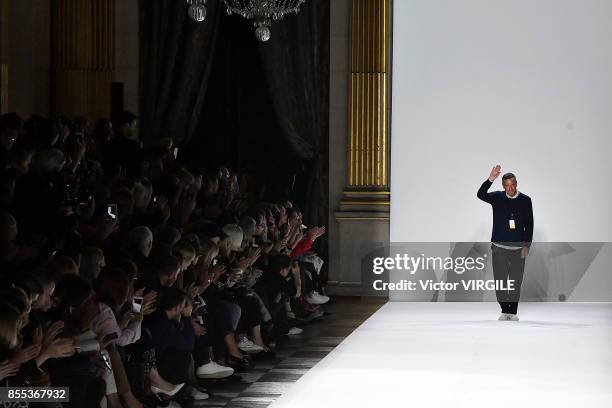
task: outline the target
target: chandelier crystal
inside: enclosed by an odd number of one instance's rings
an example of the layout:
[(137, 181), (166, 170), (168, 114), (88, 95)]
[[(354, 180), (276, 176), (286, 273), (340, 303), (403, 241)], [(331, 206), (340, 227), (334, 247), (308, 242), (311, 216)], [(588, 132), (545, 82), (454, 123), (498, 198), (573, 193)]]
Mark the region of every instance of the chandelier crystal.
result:
[[(262, 42), (268, 41), (271, 35), (270, 28), (273, 20), (278, 20), (291, 13), (297, 14), (301, 5), (306, 0), (222, 0), (226, 6), (226, 12), (228, 15), (235, 14), (239, 15), (254, 22), (256, 38)], [(206, 9), (205, 5), (207, 0), (187, 0), (189, 7), (188, 11), (189, 15), (194, 21), (199, 22), (203, 21), (206, 16)]]
[(187, 0), (187, 4), (189, 5), (188, 10), (188, 14), (191, 19), (196, 22), (201, 22), (205, 20), (207, 11), (205, 5), (206, 7), (207, 0)]

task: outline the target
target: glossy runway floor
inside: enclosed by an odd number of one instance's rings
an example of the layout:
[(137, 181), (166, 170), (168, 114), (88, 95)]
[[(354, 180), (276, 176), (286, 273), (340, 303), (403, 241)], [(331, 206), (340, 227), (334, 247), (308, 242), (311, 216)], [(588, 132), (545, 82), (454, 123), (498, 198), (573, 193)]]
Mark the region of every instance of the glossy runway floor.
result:
[(498, 321), (498, 305), (494, 303), (425, 303), (391, 302), (383, 306), (294, 384), (283, 391), (283, 395), (269, 406), (274, 408), (373, 407), (464, 407), (477, 408), (482, 407), (511, 408), (553, 407), (610, 408), (612, 399), (612, 303), (521, 303), (519, 307), (520, 322)]

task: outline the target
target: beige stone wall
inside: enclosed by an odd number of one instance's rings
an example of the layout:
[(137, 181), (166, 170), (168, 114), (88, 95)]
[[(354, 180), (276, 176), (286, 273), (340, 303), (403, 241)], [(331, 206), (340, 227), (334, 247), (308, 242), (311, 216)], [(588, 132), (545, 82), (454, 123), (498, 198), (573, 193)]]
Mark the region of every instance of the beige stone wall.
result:
[(336, 282), (340, 280), (340, 255), (341, 250), (339, 225), (335, 218), (335, 214), (343, 194), (347, 178), (347, 151), (348, 129), (349, 68), (350, 50), (350, 22), (351, 0), (332, 0), (330, 4), (330, 88), (329, 103), (330, 107), (329, 130), (329, 258), (329, 281)]
[[(380, 141), (387, 122), (379, 121), (386, 116), (387, 105), (377, 102), (385, 100), (384, 92), (374, 92), (381, 83), (375, 81), (378, 77), (386, 75), (386, 57), (383, 47), (387, 48), (386, 36), (381, 35), (389, 28), (380, 22), (385, 19), (384, 8), (387, 0), (372, 2), (365, 0), (335, 0), (330, 3), (330, 74), (329, 199), (329, 275), (328, 290), (330, 294), (363, 296), (361, 264), (363, 255), (374, 246), (378, 247), (389, 244), (389, 205), (388, 176), (379, 176), (388, 173), (387, 153), (388, 145), (375, 146), (375, 140)], [(356, 172), (356, 164), (362, 162), (367, 159), (368, 166)], [(351, 87), (356, 77), (360, 86), (355, 86), (351, 95)], [(355, 170), (351, 180), (349, 169)], [(352, 140), (351, 153), (349, 157), (349, 144)], [(357, 18), (357, 23), (353, 24), (352, 18)], [(371, 169), (385, 170), (385, 173)]]

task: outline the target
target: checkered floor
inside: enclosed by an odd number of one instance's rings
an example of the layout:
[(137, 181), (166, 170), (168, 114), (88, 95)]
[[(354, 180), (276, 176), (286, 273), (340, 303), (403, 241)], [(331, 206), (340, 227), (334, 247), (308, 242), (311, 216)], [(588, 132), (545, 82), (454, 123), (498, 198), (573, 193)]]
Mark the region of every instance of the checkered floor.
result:
[(357, 327), (383, 305), (382, 301), (374, 303), (362, 301), (358, 298), (334, 298), (333, 303), (323, 306), (326, 313), (322, 320), (312, 322), (302, 327), (305, 331), (297, 336), (291, 336), (290, 340), (278, 346), (274, 360), (255, 361), (255, 366), (243, 373), (238, 373), (242, 378), (238, 380), (225, 380), (205, 385), (214, 394), (210, 399), (192, 403), (192, 407), (258, 408), (268, 406), (288, 389), (304, 374), (324, 357)]

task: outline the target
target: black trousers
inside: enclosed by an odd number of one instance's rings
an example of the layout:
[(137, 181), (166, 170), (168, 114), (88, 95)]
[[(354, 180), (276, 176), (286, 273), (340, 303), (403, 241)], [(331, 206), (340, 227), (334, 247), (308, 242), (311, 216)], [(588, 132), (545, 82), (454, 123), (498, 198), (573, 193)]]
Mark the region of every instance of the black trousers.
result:
[(172, 349), (167, 349), (162, 353), (157, 353), (156, 360), (157, 358), (157, 368), (161, 377), (173, 384), (177, 384), (185, 382), (189, 382), (189, 374), (192, 358), (192, 354), (187, 351)]
[(255, 297), (242, 294), (238, 294), (235, 298), (234, 302), (241, 307), (241, 314), (236, 333), (239, 334), (245, 334), (250, 335), (253, 328), (258, 325), (262, 325), (262, 319), (258, 300)]
[(322, 293), (320, 288), (321, 286), (318, 281), (319, 276), (317, 275), (316, 270), (313, 264), (309, 262), (299, 262), (300, 267), (301, 285), (301, 292), (304, 294), (309, 294), (312, 290), (317, 290)]
[(498, 281), (514, 280), (513, 290), (496, 290), (496, 297), (501, 307), (502, 313), (517, 314), (518, 304), (520, 297), (520, 292), (524, 274), (525, 258), (521, 258), (521, 249), (505, 249), (492, 244), (491, 246), (492, 252), (492, 262), (494, 279)]
[[(271, 326), (266, 326), (266, 329), (262, 333), (265, 342), (269, 342), (277, 339), (279, 336), (287, 334), (291, 326), (288, 321), (286, 308), (285, 304), (286, 300), (285, 294), (279, 289), (274, 289), (261, 280), (255, 284), (254, 289), (259, 295), (272, 317)], [(274, 302), (278, 298), (278, 302)]]

